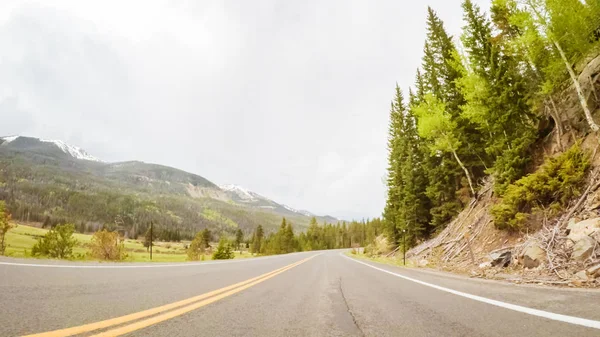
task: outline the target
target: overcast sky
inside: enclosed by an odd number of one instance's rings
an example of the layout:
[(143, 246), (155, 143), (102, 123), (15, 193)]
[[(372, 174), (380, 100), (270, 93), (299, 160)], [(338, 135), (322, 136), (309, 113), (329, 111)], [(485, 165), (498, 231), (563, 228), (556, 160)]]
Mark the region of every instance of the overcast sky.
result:
[[(0, 11), (0, 135), (22, 135), (65, 140), (106, 161), (140, 160), (177, 167), (203, 176), (217, 184), (234, 183), (291, 206), (347, 219), (380, 216), (385, 202), (386, 135), (389, 106), (396, 81), (405, 91), (413, 82), (415, 71), (419, 65), (425, 36), (426, 2), (402, 0), (191, 1), (52, 1), (53, 5), (21, 1), (1, 0)], [(463, 22), (459, 0), (428, 0), (429, 4), (438, 12), (451, 34), (458, 35)], [(488, 1), (480, 0), (482, 7), (488, 9)]]

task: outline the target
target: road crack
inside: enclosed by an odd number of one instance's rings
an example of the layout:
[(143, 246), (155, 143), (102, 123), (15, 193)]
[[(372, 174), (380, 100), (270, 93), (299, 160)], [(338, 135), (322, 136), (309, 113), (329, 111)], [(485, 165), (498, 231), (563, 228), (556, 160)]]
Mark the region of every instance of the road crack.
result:
[(354, 314), (350, 308), (346, 297), (345, 296), (342, 286), (342, 279), (340, 276), (339, 281), (339, 289), (345, 305), (348, 313), (349, 313), (351, 317), (354, 324), (359, 331), (361, 336), (366, 336), (364, 332), (358, 323), (356, 318)]

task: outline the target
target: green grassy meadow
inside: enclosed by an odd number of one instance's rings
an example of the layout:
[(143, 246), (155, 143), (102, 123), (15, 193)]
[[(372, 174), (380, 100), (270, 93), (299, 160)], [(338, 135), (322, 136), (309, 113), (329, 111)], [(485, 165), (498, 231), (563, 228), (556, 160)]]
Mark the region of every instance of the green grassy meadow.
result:
[[(143, 245), (143, 240), (138, 240), (126, 239), (124, 243), (127, 254), (126, 262), (185, 262), (187, 259), (186, 248), (189, 242), (155, 242), (153, 249), (153, 259), (150, 261), (149, 253)], [(16, 227), (11, 229), (6, 235), (6, 244), (7, 242), (6, 256), (22, 258), (32, 258), (31, 251), (37, 240), (46, 234), (49, 230), (26, 225), (18, 224)], [(89, 250), (87, 246), (91, 242), (92, 235), (76, 233), (74, 235), (78, 242), (73, 251), (73, 256), (72, 260), (95, 260), (88, 254)], [(252, 257), (251, 253), (236, 251), (235, 258), (247, 258)], [(211, 260), (211, 255), (207, 254), (204, 260)]]

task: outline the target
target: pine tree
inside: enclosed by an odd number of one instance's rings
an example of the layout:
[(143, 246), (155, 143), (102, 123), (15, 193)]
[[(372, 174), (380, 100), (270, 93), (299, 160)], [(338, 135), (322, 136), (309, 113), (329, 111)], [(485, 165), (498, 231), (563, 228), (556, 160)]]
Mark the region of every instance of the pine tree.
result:
[(428, 181), (424, 166), (425, 156), (428, 156), (428, 150), (424, 146), (423, 140), (419, 137), (417, 129), (417, 119), (413, 109), (417, 106), (418, 99), (410, 90), (409, 95), (409, 105), (405, 115), (404, 131), (406, 142), (405, 158), (401, 165), (401, 169), (402, 179), (405, 183), (402, 189), (402, 194), (404, 198), (402, 209), (402, 213), (408, 234), (408, 243), (413, 244), (418, 239), (425, 237), (429, 234), (429, 224), (431, 219), (429, 214), (430, 202), (426, 194), (426, 190)]
[(297, 250), (296, 240), (291, 222), (288, 222), (283, 235), (284, 235), (285, 239), (285, 245), (283, 248), (285, 253), (289, 253), (293, 252)]
[(253, 235), (251, 250), (252, 253), (257, 254), (261, 252), (263, 244), (264, 235), (264, 231), (262, 225), (258, 225)]
[(148, 227), (144, 237), (144, 247), (146, 247), (148, 252), (153, 243), (153, 239), (154, 233), (152, 233), (152, 231), (150, 227)]
[(221, 237), (218, 244), (217, 248), (214, 252), (212, 256), (213, 260), (226, 259), (232, 259), (234, 258), (234, 254), (233, 252), (230, 244), (225, 237)]
[(201, 232), (202, 238), (206, 248), (210, 248), (210, 243), (212, 240), (212, 235), (211, 231), (207, 228), (206, 228)]
[(485, 141), (486, 154), (494, 161), (493, 173), (496, 179), (496, 191), (501, 192), (505, 186), (523, 175), (529, 158), (527, 150), (535, 138), (535, 123), (536, 117), (529, 103), (531, 99), (527, 94), (527, 84), (517, 60), (512, 58), (501, 35), (493, 39), (491, 23), (477, 5), (470, 0), (465, 0), (462, 5), (466, 24), (463, 28), (462, 41), (468, 56), (460, 60), (465, 63), (463, 76), (456, 81), (466, 101), (462, 108), (462, 116), (474, 123)]
[(243, 234), (242, 230), (238, 228), (236, 232), (236, 237), (235, 241), (236, 247), (240, 252), (241, 253), (240, 246), (243, 240)]
[(396, 86), (395, 97), (391, 104), (388, 137), (388, 157), (387, 180), (387, 200), (383, 215), (386, 225), (386, 233), (391, 242), (396, 243), (399, 237), (398, 228), (405, 226), (399, 223), (401, 220), (400, 215), (403, 197), (402, 192), (403, 180), (402, 182), (401, 161), (403, 160), (405, 147), (406, 146), (403, 133), (405, 109), (402, 92), (398, 86)]
[[(410, 108), (407, 109), (402, 92), (398, 86), (396, 86), (394, 99), (391, 105), (388, 141), (388, 178), (387, 182), (388, 194), (384, 216), (386, 223), (386, 233), (391, 242), (397, 243), (399, 239), (399, 233), (406, 231), (409, 244), (413, 242), (427, 234), (426, 230), (430, 219), (428, 210), (429, 201), (426, 195), (427, 178), (423, 168), (424, 155), (419, 136), (416, 129), (416, 118), (412, 111), (417, 99), (411, 92), (410, 99)], [(423, 91), (422, 82), (420, 81), (418, 90)]]
[(0, 200), (0, 255), (4, 255), (6, 248), (5, 238), (8, 231), (14, 227), (11, 223), (11, 216), (6, 208), (5, 202)]
[(188, 259), (194, 261), (199, 260), (204, 258), (204, 254), (210, 243), (206, 241), (205, 231), (201, 231), (196, 234), (194, 238), (190, 244), (187, 250)]
[[(465, 187), (472, 192), (475, 188), (473, 180), (483, 174), (485, 167), (484, 154), (481, 143), (482, 138), (473, 124), (461, 117), (461, 107), (465, 102), (464, 98), (456, 83), (463, 71), (456, 64), (456, 50), (451, 37), (447, 33), (441, 20), (432, 9), (428, 7), (427, 28), (427, 38), (425, 44), (422, 67), (424, 72), (418, 74), (416, 86), (420, 104), (423, 104), (423, 97), (428, 94), (436, 101), (444, 105), (446, 114), (454, 130), (452, 134), (456, 141), (451, 143), (460, 147), (445, 153), (431, 153), (424, 160), (428, 178), (427, 196), (431, 202), (431, 221), (433, 226), (438, 228), (444, 224), (459, 211), (462, 206), (460, 195), (464, 195), (461, 199), (468, 199), (469, 192), (461, 192)], [(432, 148), (436, 147), (435, 137), (429, 137), (426, 147)]]

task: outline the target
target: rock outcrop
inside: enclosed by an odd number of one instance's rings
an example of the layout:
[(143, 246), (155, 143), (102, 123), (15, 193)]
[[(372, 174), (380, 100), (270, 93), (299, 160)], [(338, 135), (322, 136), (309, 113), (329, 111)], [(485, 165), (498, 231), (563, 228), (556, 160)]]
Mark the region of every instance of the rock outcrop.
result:
[(535, 268), (539, 266), (546, 258), (546, 252), (541, 248), (537, 245), (531, 245), (525, 249), (522, 256), (522, 262), (525, 268)]

